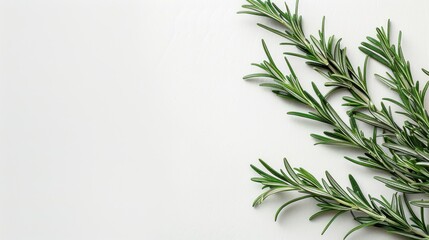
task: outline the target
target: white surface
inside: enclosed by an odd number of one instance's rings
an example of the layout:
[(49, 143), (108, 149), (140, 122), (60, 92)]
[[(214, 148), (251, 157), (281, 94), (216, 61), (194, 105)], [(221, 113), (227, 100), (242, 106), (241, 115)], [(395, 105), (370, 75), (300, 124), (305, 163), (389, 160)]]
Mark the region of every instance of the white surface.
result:
[[(345, 215), (323, 236), (319, 236), (328, 217), (312, 222), (306, 221), (316, 208), (308, 201), (289, 207), (277, 223), (273, 221), (274, 213), (284, 199), (274, 198), (256, 210), (251, 207), (252, 200), (260, 193), (259, 186), (249, 181), (254, 174), (248, 166), (260, 157), (280, 168), (282, 157), (287, 156), (293, 165), (306, 167), (321, 178), (327, 169), (345, 185), (348, 172), (353, 172), (369, 194), (391, 193), (371, 178), (375, 172), (353, 165), (341, 158), (349, 151), (314, 145), (308, 134), (324, 130), (314, 123), (286, 116), (287, 111), (300, 109), (280, 100), (256, 84), (242, 81), (241, 77), (256, 70), (248, 64), (264, 59), (259, 39), (265, 39), (279, 60), (283, 50), (277, 45), (280, 39), (254, 26), (261, 19), (236, 14), (244, 0), (202, 1), (193, 0), (169, 1), (82, 0), (64, 1), (45, 0), (35, 1), (0, 1), (0, 240), (54, 240), (209, 239), (339, 239), (355, 224)], [(328, 31), (342, 37), (355, 64), (361, 64), (363, 57), (356, 48), (366, 35), (373, 35), (375, 27), (385, 24), (388, 18), (393, 19), (393, 30), (404, 29), (404, 47), (418, 78), (423, 76), (419, 71), (419, 67), (428, 67), (429, 52), (428, 1), (382, 0), (302, 0), (300, 11), (304, 16), (307, 33), (316, 33), (322, 16), (326, 14)], [(321, 82), (321, 77), (314, 73), (300, 61), (293, 59), (300, 80)], [(378, 231), (362, 230), (349, 239), (387, 239), (387, 235)], [(379, 97), (389, 92), (372, 81), (372, 91)]]

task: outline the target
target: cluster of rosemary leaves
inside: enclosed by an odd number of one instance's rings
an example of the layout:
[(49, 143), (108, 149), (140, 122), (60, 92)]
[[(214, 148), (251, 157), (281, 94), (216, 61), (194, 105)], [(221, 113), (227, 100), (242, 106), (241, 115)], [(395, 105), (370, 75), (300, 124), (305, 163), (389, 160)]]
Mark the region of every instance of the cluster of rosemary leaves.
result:
[[(269, 0), (248, 0), (242, 13), (266, 17), (273, 20), (278, 24), (275, 28), (261, 24), (259, 26), (283, 38), (282, 45), (294, 46), (301, 53), (285, 52), (285, 61), (290, 74), (282, 72), (273, 59), (264, 41), (262, 43), (267, 59), (256, 65), (261, 71), (244, 77), (246, 79), (265, 78), (270, 80), (260, 85), (271, 88), (277, 96), (303, 104), (310, 112), (289, 112), (289, 114), (323, 123), (328, 129), (322, 134), (312, 134), (318, 143), (361, 149), (363, 154), (356, 158), (344, 157), (348, 160), (359, 165), (380, 170), (390, 174), (392, 178), (374, 177), (397, 192), (389, 202), (383, 195), (379, 198), (364, 195), (354, 178), (350, 176), (351, 188), (342, 188), (330, 174), (326, 172), (326, 180), (319, 181), (310, 173), (303, 168), (293, 169), (285, 159), (284, 162), (286, 171), (277, 171), (261, 160), (264, 170), (251, 166), (261, 176), (251, 179), (268, 189), (255, 200), (254, 206), (261, 204), (268, 196), (287, 191), (299, 191), (304, 195), (285, 203), (277, 212), (276, 218), (283, 209), (290, 204), (308, 198), (316, 200), (320, 209), (311, 219), (327, 212), (336, 212), (323, 231), (324, 232), (339, 215), (350, 211), (359, 225), (348, 232), (346, 237), (351, 233), (364, 227), (372, 226), (385, 229), (387, 232), (404, 236), (410, 239), (429, 239), (429, 226), (425, 222), (425, 208), (429, 207), (429, 115), (426, 111), (424, 101), (429, 83), (421, 86), (419, 82), (414, 80), (410, 68), (410, 64), (404, 55), (401, 45), (401, 33), (394, 43), (391, 38), (390, 21), (386, 28), (377, 28), (375, 37), (368, 37), (359, 48), (367, 57), (362, 67), (355, 67), (349, 60), (346, 50), (334, 36), (326, 36), (324, 18), (318, 36), (307, 36), (302, 27), (302, 19), (298, 12), (298, 1), (293, 13), (286, 3), (284, 10)], [(367, 88), (367, 67), (368, 59), (373, 59), (386, 67), (387, 71), (384, 75), (376, 74), (377, 78), (398, 95), (398, 100), (385, 97), (381, 103), (374, 103)], [(306, 63), (326, 79), (325, 86), (331, 89), (323, 95), (316, 85), (312, 84), (312, 89), (304, 89), (288, 60), (288, 55), (304, 59)], [(343, 105), (349, 107), (347, 121), (343, 120), (330, 104), (329, 96), (340, 89), (346, 90), (348, 94), (343, 96)], [(427, 200), (408, 201), (407, 194), (421, 194), (428, 196)], [(358, 122), (362, 122), (374, 130), (370, 136), (365, 135)], [(394, 119), (394, 114), (401, 114), (407, 119), (399, 124)], [(396, 105), (400, 110), (393, 113), (390, 105)], [(424, 74), (429, 75), (428, 71), (423, 69)], [(414, 212), (417, 207), (419, 213)]]

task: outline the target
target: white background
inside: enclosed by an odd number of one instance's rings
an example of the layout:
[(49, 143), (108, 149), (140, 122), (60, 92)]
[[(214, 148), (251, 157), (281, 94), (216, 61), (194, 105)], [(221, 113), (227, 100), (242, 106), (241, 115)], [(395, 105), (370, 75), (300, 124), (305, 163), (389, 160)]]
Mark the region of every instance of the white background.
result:
[[(325, 146), (315, 146), (309, 134), (326, 130), (323, 126), (286, 115), (286, 111), (302, 109), (278, 99), (267, 90), (241, 79), (243, 75), (256, 71), (249, 63), (264, 60), (260, 39), (264, 38), (277, 59), (281, 60), (281, 52), (289, 48), (277, 46), (281, 39), (258, 28), (255, 23), (263, 20), (253, 16), (236, 15), (244, 0), (203, 1), (199, 0), (165, 1), (88, 0), (58, 1), (2, 0), (0, 4), (0, 240), (43, 240), (220, 239), (340, 239), (356, 224), (344, 214), (323, 237), (319, 235), (329, 218), (321, 218), (310, 223), (307, 218), (317, 209), (311, 200), (290, 207), (281, 216), (278, 222), (273, 221), (275, 210), (290, 196), (274, 197), (255, 210), (251, 206), (253, 199), (261, 192), (258, 186), (248, 180), (255, 175), (248, 166), (260, 157), (280, 169), (282, 157), (287, 156), (293, 165), (306, 167), (320, 178), (327, 169), (343, 184), (347, 184), (347, 175), (352, 172), (367, 192), (375, 195), (392, 193), (371, 177), (378, 173), (346, 162), (342, 157), (351, 151)], [(394, 30), (404, 29), (404, 47), (417, 79), (423, 79), (419, 67), (429, 67), (429, 2), (425, 0), (302, 0), (300, 10), (304, 17), (304, 27), (308, 33), (315, 34), (320, 25), (322, 16), (326, 15), (328, 33), (342, 37), (353, 62), (360, 66), (364, 58), (357, 48), (366, 35), (374, 35), (375, 27), (383, 25), (391, 17)], [(306, 87), (312, 81), (323, 84), (323, 79), (299, 60), (291, 59), (298, 74)], [(378, 231), (364, 230), (352, 235), (349, 239), (387, 239), (388, 235)], [(378, 98), (391, 94), (370, 75), (371, 92)], [(371, 75), (378, 65), (372, 62), (370, 67)]]

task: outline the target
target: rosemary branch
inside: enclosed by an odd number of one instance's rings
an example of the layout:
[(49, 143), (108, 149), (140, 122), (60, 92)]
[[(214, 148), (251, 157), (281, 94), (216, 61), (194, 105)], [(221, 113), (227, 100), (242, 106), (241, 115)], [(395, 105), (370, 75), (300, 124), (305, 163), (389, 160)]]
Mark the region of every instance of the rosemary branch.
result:
[[(428, 81), (421, 91), (419, 81), (414, 81), (410, 67), (410, 63), (405, 59), (401, 44), (402, 32), (399, 33), (397, 47), (391, 43), (390, 32), (390, 20), (386, 31), (382, 28), (377, 28), (377, 38), (367, 37), (368, 42), (363, 42), (360, 50), (373, 59), (387, 67), (391, 72), (386, 74), (386, 76), (376, 75), (380, 80), (398, 94), (401, 102), (388, 98), (383, 99), (400, 107), (403, 111), (398, 111), (397, 113), (407, 116), (410, 121), (405, 121), (404, 128), (402, 136), (397, 136), (400, 145), (405, 145), (409, 146), (415, 150), (414, 156), (429, 161), (429, 152), (424, 149), (428, 147), (429, 141), (429, 117), (425, 107), (424, 99), (429, 85)], [(423, 69), (428, 76), (429, 72)], [(401, 132), (397, 132), (399, 135)]]
[[(260, 177), (252, 178), (252, 180), (263, 185), (263, 189), (268, 189), (254, 200), (254, 206), (261, 204), (267, 197), (281, 192), (292, 191), (298, 191), (304, 195), (287, 202), (280, 207), (277, 212), (275, 217), (276, 221), (279, 215), (285, 208), (291, 204), (308, 198), (312, 198), (318, 202), (319, 211), (312, 215), (309, 220), (330, 212), (335, 213), (322, 232), (322, 234), (328, 229), (331, 224), (338, 216), (347, 212), (351, 212), (354, 218), (360, 224), (348, 232), (345, 236), (344, 239), (355, 231), (363, 228), (372, 226), (381, 228), (390, 233), (400, 235), (412, 239), (429, 239), (429, 229), (425, 222), (424, 212), (424, 208), (420, 208), (420, 216), (418, 216), (411, 207), (405, 195), (394, 195), (390, 202), (383, 197), (379, 199), (371, 196), (365, 197), (361, 189), (353, 177), (349, 175), (351, 186), (344, 190), (328, 172), (326, 172), (326, 180), (319, 181), (310, 173), (306, 170), (302, 168), (293, 169), (285, 158), (284, 161), (285, 170), (276, 171), (261, 159), (260, 162), (265, 169), (265, 171), (251, 164), (254, 171), (258, 173)], [(406, 214), (406, 210), (410, 216), (409, 220)]]

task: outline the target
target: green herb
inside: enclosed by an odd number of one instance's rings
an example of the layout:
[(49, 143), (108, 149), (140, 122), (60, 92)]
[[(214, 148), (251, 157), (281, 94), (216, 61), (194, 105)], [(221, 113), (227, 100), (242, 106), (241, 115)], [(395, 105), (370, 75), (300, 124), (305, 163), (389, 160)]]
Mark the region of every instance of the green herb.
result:
[[(310, 217), (311, 220), (323, 214), (331, 212), (335, 213), (332, 219), (327, 224), (322, 233), (323, 234), (335, 219), (340, 215), (347, 212), (351, 212), (355, 220), (359, 222), (358, 226), (352, 229), (345, 235), (344, 239), (353, 232), (365, 227), (373, 226), (385, 229), (387, 232), (400, 235), (414, 239), (429, 239), (428, 227), (425, 223), (423, 208), (422, 207), (418, 217), (411, 207), (406, 198), (395, 194), (390, 202), (383, 197), (379, 199), (369, 196), (367, 199), (363, 194), (359, 186), (353, 177), (349, 175), (351, 188), (343, 189), (327, 171), (326, 174), (326, 180), (319, 181), (310, 173), (303, 168), (293, 169), (289, 164), (285, 158), (284, 163), (286, 171), (276, 171), (263, 161), (259, 160), (266, 170), (266, 172), (252, 165), (251, 166), (261, 177), (251, 179), (254, 181), (262, 184), (264, 188), (269, 188), (254, 201), (254, 206), (261, 204), (268, 196), (282, 192), (291, 191), (298, 191), (304, 195), (291, 200), (282, 205), (278, 210), (275, 217), (276, 219), (282, 210), (289, 205), (295, 202), (308, 198), (312, 198), (318, 202), (319, 212), (317, 212)], [(407, 218), (406, 212), (411, 216), (409, 222)]]
[[(302, 19), (298, 12), (298, 2), (292, 14), (287, 5), (284, 11), (270, 1), (247, 0), (248, 4), (243, 6), (243, 13), (267, 17), (278, 22), (278, 27), (274, 28), (261, 24), (257, 25), (287, 40), (282, 45), (293, 45), (302, 53), (285, 52), (285, 58), (290, 74), (284, 74), (276, 65), (264, 41), (263, 47), (268, 59), (259, 64), (253, 64), (262, 70), (262, 72), (245, 76), (244, 79), (267, 78), (271, 81), (260, 85), (272, 88), (274, 93), (281, 97), (299, 102), (309, 108), (311, 112), (290, 112), (289, 114), (313, 120), (329, 125), (330, 129), (322, 134), (312, 134), (319, 144), (326, 144), (358, 148), (364, 151), (364, 155), (354, 159), (346, 157), (350, 161), (363, 166), (377, 169), (390, 173), (391, 179), (375, 177), (388, 187), (404, 194), (415, 193), (429, 193), (429, 153), (427, 149), (429, 142), (429, 117), (424, 105), (424, 99), (428, 87), (428, 83), (421, 89), (418, 81), (414, 81), (410, 69), (410, 63), (405, 59), (401, 44), (401, 32), (396, 46), (390, 42), (390, 21), (386, 29), (378, 27), (376, 38), (368, 37), (359, 49), (368, 57), (363, 67), (355, 68), (349, 60), (345, 49), (341, 45), (341, 40), (336, 40), (335, 36), (325, 37), (325, 20), (322, 21), (322, 27), (317, 37), (313, 36), (307, 37), (302, 27)], [(367, 86), (367, 68), (368, 58), (374, 59), (389, 69), (385, 76), (376, 75), (381, 81), (398, 94), (400, 101), (387, 98), (377, 107), (370, 97)], [(305, 59), (306, 63), (328, 80), (324, 85), (331, 88), (327, 94), (323, 94), (314, 83), (313, 86), (314, 97), (302, 87), (286, 56), (293, 56)], [(343, 96), (344, 105), (349, 107), (347, 123), (341, 119), (336, 111), (329, 103), (329, 96), (339, 89), (346, 89), (350, 95)], [(406, 236), (416, 234), (413, 239), (427, 239), (426, 235), (419, 235), (411, 229), (405, 230), (405, 225), (391, 232)], [(396, 113), (406, 116), (406, 121), (399, 125), (395, 120), (391, 108), (385, 105), (389, 103), (396, 105), (402, 110)], [(373, 134), (367, 138), (358, 125), (358, 120), (373, 127)], [(387, 225), (380, 223), (378, 218), (362, 222), (358, 218), (354, 218), (362, 223), (361, 227), (369, 226), (386, 227)], [(398, 207), (408, 206), (408, 201), (404, 201), (399, 197), (394, 197), (392, 212)], [(424, 221), (411, 214), (414, 226), (427, 234), (425, 223), (421, 226), (415, 222)], [(411, 201), (414, 206), (429, 207), (429, 201)], [(385, 203), (384, 207), (389, 209), (387, 202), (370, 198), (371, 202)], [(295, 186), (304, 187), (305, 184), (293, 178)], [(354, 186), (349, 194), (358, 194)], [(393, 221), (388, 214), (384, 214), (388, 222)], [(377, 141), (378, 135), (382, 135), (382, 144)], [(329, 187), (323, 186), (327, 192)], [(370, 205), (376, 209), (375, 204)], [(422, 70), (428, 75), (428, 71)]]

